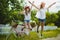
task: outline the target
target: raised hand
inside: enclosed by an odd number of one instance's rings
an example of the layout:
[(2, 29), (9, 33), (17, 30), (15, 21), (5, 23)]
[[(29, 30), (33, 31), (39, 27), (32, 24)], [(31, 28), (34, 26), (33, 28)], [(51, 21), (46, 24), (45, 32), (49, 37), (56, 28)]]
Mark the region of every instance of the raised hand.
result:
[(27, 2), (32, 3), (30, 1)]
[[(34, 1), (32, 2), (32, 4), (34, 4)], [(31, 5), (31, 9), (32, 9), (32, 5)], [(31, 2), (30, 2), (31, 3)]]
[(39, 10), (41, 10), (33, 4), (34, 2), (34, 0), (32, 4), (30, 1), (28, 1), (30, 4)]
[(49, 8), (55, 4), (57, 3), (55, 2), (50, 5), (47, 7)]

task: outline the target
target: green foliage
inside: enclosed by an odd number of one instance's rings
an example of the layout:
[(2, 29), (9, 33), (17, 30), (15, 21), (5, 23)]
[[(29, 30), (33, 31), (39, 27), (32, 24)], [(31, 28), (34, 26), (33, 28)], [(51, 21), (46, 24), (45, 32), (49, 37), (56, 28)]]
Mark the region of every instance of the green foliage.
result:
[(31, 18), (32, 16), (31, 20), (36, 20), (36, 17), (35, 16), (37, 11), (36, 10), (32, 10), (31, 13)]
[(32, 28), (34, 28), (36, 25), (36, 23), (34, 22), (32, 22), (30, 23)]
[(52, 13), (51, 16), (51, 22), (55, 22), (58, 18), (58, 15)]
[[(44, 32), (43, 33), (45, 38), (50, 38), (55, 37), (59, 34), (60, 34), (59, 30), (60, 32), (60, 30), (56, 29), (57, 30), (49, 30), (51, 31), (48, 30)], [(50, 36), (50, 34), (51, 34), (51, 35)]]
[(39, 20), (35, 17), (36, 15), (37, 10), (36, 12), (36, 10), (32, 10), (31, 15), (31, 20), (34, 21), (38, 24), (39, 24), (38, 21)]
[(8, 21), (5, 20), (9, 20), (6, 18), (9, 18), (8, 13), (9, 13), (8, 8), (8, 4), (9, 6), (8, 1), (8, 0), (3, 1), (5, 0), (0, 0), (0, 23), (4, 23)]
[(59, 28), (60, 26), (60, 11), (57, 11), (59, 12), (55, 14), (58, 15), (58, 18), (55, 22), (55, 26), (56, 24)]
[(51, 14), (48, 12), (46, 12), (46, 25), (49, 23), (51, 18), (50, 17)]
[(53, 23), (48, 23), (47, 26), (55, 26), (55, 24)]
[(17, 20), (23, 21), (24, 19), (24, 15), (22, 14), (17, 13), (20, 11), (16, 11), (14, 10), (11, 14), (11, 15), (13, 19), (14, 20), (19, 21)]
[[(15, 20), (18, 20), (20, 16), (18, 17), (18, 11), (20, 11), (23, 10), (23, 1), (22, 0), (21, 1), (18, 1), (18, 0), (0, 0), (0, 24), (6, 24), (6, 23), (10, 23), (13, 20), (15, 19)], [(15, 18), (13, 19), (13, 18)]]
[(59, 16), (55, 14), (57, 13), (52, 13), (52, 14), (48, 12), (46, 14), (46, 25), (49, 24), (54, 23), (55, 26), (55, 23), (53, 22), (57, 22), (56, 21), (59, 17)]

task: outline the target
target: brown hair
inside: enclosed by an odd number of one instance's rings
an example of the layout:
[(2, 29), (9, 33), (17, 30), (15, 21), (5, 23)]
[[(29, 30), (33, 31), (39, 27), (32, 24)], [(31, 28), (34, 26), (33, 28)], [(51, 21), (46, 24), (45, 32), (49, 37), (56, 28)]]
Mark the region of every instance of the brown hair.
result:
[(26, 10), (29, 9), (28, 13), (29, 11), (30, 13), (30, 7), (28, 6), (27, 5), (24, 9), (26, 14), (27, 16), (27, 14)]
[(42, 2), (41, 2), (40, 9), (44, 7), (41, 5), (46, 3)]

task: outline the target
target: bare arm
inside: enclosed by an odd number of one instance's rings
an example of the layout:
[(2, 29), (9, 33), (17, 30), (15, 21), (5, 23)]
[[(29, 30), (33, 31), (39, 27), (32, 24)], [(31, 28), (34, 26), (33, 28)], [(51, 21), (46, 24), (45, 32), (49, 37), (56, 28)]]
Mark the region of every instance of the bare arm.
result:
[(30, 4), (39, 10), (41, 10), (39, 8), (34, 5), (34, 4), (29, 1), (28, 1)]
[(55, 2), (50, 5), (47, 7), (49, 8), (55, 4), (57, 3)]
[[(31, 4), (31, 8), (32, 10), (32, 6)], [(34, 2), (33, 0), (32, 5)]]

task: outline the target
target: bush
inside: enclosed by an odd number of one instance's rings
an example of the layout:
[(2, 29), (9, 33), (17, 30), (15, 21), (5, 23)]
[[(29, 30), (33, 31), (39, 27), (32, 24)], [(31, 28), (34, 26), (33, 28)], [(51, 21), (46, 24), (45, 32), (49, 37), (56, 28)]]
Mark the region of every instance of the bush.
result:
[(51, 23), (47, 24), (47, 26), (55, 26), (55, 24), (54, 23)]
[(34, 28), (36, 25), (36, 23), (34, 22), (32, 22), (30, 23), (32, 28)]

